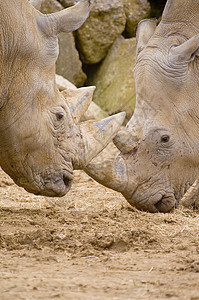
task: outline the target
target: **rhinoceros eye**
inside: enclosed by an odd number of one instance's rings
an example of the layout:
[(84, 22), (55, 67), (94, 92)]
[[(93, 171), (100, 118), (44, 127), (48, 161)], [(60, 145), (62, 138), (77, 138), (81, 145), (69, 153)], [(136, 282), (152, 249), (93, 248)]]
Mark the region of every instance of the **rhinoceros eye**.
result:
[(56, 112), (56, 117), (57, 121), (59, 121), (63, 119), (64, 117), (64, 113), (62, 112), (58, 112), (57, 114)]
[(161, 138), (161, 142), (164, 143), (165, 143), (169, 142), (170, 138), (169, 135), (163, 135)]

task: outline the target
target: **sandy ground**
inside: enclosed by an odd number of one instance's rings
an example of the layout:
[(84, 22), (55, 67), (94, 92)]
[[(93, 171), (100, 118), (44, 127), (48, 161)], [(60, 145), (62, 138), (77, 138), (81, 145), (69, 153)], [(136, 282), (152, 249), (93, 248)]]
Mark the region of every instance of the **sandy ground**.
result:
[(199, 299), (199, 211), (186, 210), (180, 207), (170, 214), (153, 214), (141, 212), (130, 207), (121, 195), (104, 187), (99, 185), (82, 172), (75, 172), (75, 182), (69, 194), (60, 199), (52, 199), (44, 197), (39, 197), (26, 193), (22, 188), (18, 188), (7, 175), (0, 171), (0, 291), (0, 300), (24, 299), (28, 300), (51, 299), (141, 299), (188, 299), (195, 300)]

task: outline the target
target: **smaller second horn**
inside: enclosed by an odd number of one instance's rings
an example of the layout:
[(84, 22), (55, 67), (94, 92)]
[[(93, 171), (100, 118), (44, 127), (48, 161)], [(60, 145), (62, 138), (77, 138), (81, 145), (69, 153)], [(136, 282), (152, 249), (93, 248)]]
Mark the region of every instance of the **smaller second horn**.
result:
[(95, 89), (95, 86), (91, 86), (89, 87), (85, 87), (73, 90), (69, 89), (64, 90), (62, 93), (62, 94), (66, 100), (67, 103), (69, 107), (75, 123), (77, 123), (79, 122), (81, 118), (87, 110), (89, 106), (92, 101), (93, 94)]

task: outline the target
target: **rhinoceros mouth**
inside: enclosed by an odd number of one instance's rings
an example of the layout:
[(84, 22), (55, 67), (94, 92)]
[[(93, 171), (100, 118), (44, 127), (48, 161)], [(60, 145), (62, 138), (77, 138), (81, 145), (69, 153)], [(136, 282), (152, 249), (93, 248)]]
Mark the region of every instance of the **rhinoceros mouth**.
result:
[[(53, 173), (44, 178), (42, 178), (42, 176), (33, 182), (30, 183), (32, 184), (26, 183), (20, 184), (26, 191), (34, 194), (37, 195), (45, 196), (50, 197), (61, 197), (68, 193), (72, 185), (73, 179), (73, 173), (68, 171), (64, 171), (59, 174), (53, 174)], [(19, 181), (18, 184), (19, 186)]]
[(65, 174), (63, 176), (63, 181), (66, 187), (67, 193), (70, 189), (72, 184), (73, 179), (73, 175), (72, 177), (70, 173), (70, 176), (69, 176)]
[(165, 213), (169, 212), (175, 208), (177, 203), (177, 201), (174, 195), (166, 196), (168, 195), (163, 195), (160, 199), (154, 206), (157, 211), (157, 212), (161, 212)]
[(153, 213), (159, 213), (157, 212), (165, 213), (169, 212), (175, 208), (177, 206), (178, 202), (174, 194), (172, 193), (158, 193), (150, 197), (145, 196), (145, 197), (142, 196), (137, 193), (133, 192), (133, 196), (129, 197), (125, 194), (123, 194), (126, 199), (130, 204), (138, 209), (143, 211), (147, 211)]
[(73, 176), (72, 172), (66, 171), (64, 171), (63, 174), (57, 175), (54, 177), (50, 178), (50, 180), (45, 180), (45, 183), (42, 190), (41, 190), (40, 194), (45, 195), (51, 197), (61, 197), (68, 193), (72, 185), (73, 180)]

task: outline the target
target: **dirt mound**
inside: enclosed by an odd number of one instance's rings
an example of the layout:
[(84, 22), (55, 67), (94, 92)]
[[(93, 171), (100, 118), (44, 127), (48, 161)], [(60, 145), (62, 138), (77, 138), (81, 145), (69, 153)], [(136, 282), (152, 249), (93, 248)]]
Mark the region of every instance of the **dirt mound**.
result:
[(1, 171), (0, 198), (0, 261), (1, 265), (0, 286), (1, 299), (135, 299), (199, 299), (198, 275), (199, 277), (199, 215), (197, 211), (187, 210), (180, 208), (169, 214), (152, 214), (138, 211), (130, 207), (121, 195), (104, 187), (99, 185), (82, 172), (76, 172), (74, 185), (70, 193), (61, 199), (55, 198), (38, 197), (27, 193), (22, 189), (13, 184), (12, 180)]
[(55, 251), (67, 251), (74, 256), (97, 255), (104, 250), (117, 251), (122, 252), (130, 249), (151, 248), (155, 244), (158, 248), (161, 243), (160, 237), (152, 231), (150, 231), (150, 224), (142, 224), (138, 218), (138, 213), (124, 207), (121, 211), (111, 211), (107, 210), (87, 213), (79, 211), (68, 211), (64, 212), (58, 209), (52, 208), (48, 208), (39, 210), (15, 209), (3, 208), (0, 213), (1, 222), (5, 225), (0, 235), (0, 247), (9, 250), (32, 249), (36, 249), (40, 250), (46, 246)]

